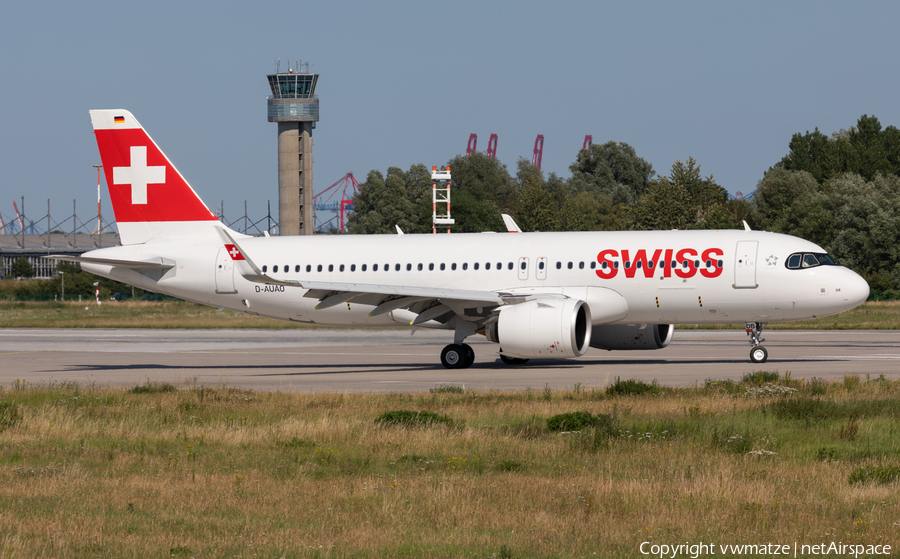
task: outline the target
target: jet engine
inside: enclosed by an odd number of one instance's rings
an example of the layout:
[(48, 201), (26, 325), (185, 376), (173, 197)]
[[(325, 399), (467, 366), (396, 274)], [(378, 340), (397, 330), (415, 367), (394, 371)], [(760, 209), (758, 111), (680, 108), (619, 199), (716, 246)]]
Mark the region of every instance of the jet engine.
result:
[(605, 325), (595, 325), (592, 330), (590, 343), (591, 347), (610, 350), (652, 350), (667, 347), (671, 342), (675, 325), (667, 324), (613, 325), (607, 324)]
[(491, 341), (501, 344), (501, 354), (508, 356), (527, 359), (532, 358), (571, 358), (583, 355), (588, 350), (592, 327), (590, 309), (584, 301), (568, 298), (564, 299), (541, 299), (500, 307), (498, 319), (485, 328), (485, 336)]

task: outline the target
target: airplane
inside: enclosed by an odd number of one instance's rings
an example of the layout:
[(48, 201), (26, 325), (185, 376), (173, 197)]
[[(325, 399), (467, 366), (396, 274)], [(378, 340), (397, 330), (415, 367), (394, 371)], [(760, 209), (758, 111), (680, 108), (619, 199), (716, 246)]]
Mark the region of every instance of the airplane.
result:
[(282, 320), (333, 326), (405, 326), (451, 330), (454, 340), (441, 351), (441, 364), (450, 369), (471, 367), (476, 355), (465, 339), (477, 334), (496, 344), (501, 361), (518, 365), (532, 359), (577, 358), (592, 348), (611, 350), (656, 350), (670, 345), (677, 324), (744, 323), (751, 347), (750, 360), (758, 364), (768, 360), (762, 332), (766, 323), (822, 317), (852, 309), (868, 299), (869, 286), (862, 277), (835, 262), (821, 247), (798, 237), (748, 229), (711, 231), (523, 232), (509, 219), (509, 233), (403, 235), (255, 237), (232, 230), (219, 221), (128, 110), (89, 111), (123, 245), (94, 250), (77, 257), (56, 255), (50, 257), (77, 262), (88, 272), (189, 301)]

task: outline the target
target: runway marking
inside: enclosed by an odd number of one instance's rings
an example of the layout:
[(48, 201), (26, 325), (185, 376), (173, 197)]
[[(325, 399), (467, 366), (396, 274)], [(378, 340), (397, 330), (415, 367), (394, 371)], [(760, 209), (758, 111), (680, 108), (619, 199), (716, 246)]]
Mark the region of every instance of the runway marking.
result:
[(900, 355), (892, 354), (882, 354), (880, 355), (854, 355), (832, 356), (813, 356), (803, 357), (803, 359), (816, 360), (836, 360), (834, 359), (846, 360), (900, 360)]
[(122, 342), (120, 343), (85, 346), (71, 347), (50, 349), (34, 350), (24, 351), (6, 352), (0, 353), (0, 355), (25, 354), (26, 353), (51, 352), (72, 350), (89, 349), (103, 347), (107, 347), (131, 344), (133, 342)]

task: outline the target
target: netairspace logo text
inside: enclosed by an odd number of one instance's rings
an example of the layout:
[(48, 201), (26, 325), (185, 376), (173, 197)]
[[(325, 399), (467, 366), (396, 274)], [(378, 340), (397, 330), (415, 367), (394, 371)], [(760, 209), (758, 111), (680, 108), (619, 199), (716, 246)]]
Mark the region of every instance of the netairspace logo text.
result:
[(801, 544), (796, 542), (792, 545), (788, 544), (718, 544), (701, 542), (697, 544), (686, 543), (673, 545), (667, 544), (654, 544), (650, 542), (643, 542), (640, 546), (640, 554), (665, 559), (674, 559), (680, 557), (689, 557), (693, 559), (697, 559), (702, 556), (772, 556), (795, 557), (802, 555), (845, 557), (857, 558), (863, 556), (891, 555), (891, 545), (885, 545), (844, 544), (840, 542), (836, 542), (813, 544)]

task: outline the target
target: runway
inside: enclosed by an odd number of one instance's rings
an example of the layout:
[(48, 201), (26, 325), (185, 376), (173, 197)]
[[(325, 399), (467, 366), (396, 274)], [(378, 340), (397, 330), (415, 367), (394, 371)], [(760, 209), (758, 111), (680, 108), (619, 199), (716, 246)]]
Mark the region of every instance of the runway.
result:
[(576, 382), (586, 388), (603, 386), (619, 377), (661, 382), (665, 386), (685, 386), (711, 379), (738, 379), (745, 373), (758, 370), (789, 372), (796, 378), (840, 379), (848, 373), (883, 375), (892, 380), (900, 378), (900, 331), (766, 331), (769, 361), (759, 366), (748, 361), (749, 345), (744, 331), (676, 331), (672, 345), (662, 350), (611, 352), (591, 349), (585, 356), (574, 360), (533, 361), (521, 366), (502, 365), (496, 353), (498, 346), (474, 335), (469, 341), (477, 354), (474, 366), (464, 370), (446, 370), (440, 365), (439, 352), (453, 338), (449, 332), (418, 331), (411, 337), (409, 330), (323, 329), (297, 330), (202, 330), (0, 329), (0, 385), (9, 386), (16, 378), (35, 383), (70, 380), (102, 386), (133, 386), (149, 380), (185, 386), (192, 382), (211, 387), (224, 386), (266, 391), (343, 392), (425, 392), (440, 384), (457, 384), (476, 390), (540, 388), (571, 389)]

